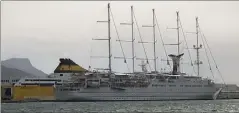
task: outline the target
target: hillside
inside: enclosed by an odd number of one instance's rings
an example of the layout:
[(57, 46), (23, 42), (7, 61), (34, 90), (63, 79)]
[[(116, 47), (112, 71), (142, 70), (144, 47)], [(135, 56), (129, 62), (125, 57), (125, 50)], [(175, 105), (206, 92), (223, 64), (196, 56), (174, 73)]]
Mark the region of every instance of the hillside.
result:
[(20, 70), (11, 68), (8, 68), (2, 65), (1, 68), (1, 79), (4, 80), (15, 79), (19, 79), (23, 77), (35, 77), (35, 76)]
[[(44, 71), (39, 70), (33, 66), (32, 65), (29, 59), (25, 58), (12, 58), (1, 62), (1, 65), (4, 66), (3, 69), (5, 66), (5, 70), (6, 68), (14, 69), (18, 70), (19, 72), (19, 70), (29, 74), (33, 76), (40, 77), (44, 77), (48, 75), (43, 72)], [(3, 74), (7, 74), (9, 73), (5, 73)], [(6, 71), (9, 72), (11, 71)], [(8, 70), (10, 69), (7, 69)]]

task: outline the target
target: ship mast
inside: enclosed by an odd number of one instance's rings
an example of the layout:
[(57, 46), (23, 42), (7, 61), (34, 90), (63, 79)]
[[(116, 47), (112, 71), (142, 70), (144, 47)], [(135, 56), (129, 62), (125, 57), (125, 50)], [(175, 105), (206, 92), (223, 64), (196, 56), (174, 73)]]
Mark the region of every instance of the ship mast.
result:
[(111, 55), (112, 57), (111, 52), (111, 42), (110, 29), (110, 3), (108, 3), (108, 41), (109, 55), (109, 71), (110, 75), (112, 71), (111, 64)]
[[(106, 39), (92, 39), (95, 40), (104, 40), (108, 41), (108, 58), (107, 56), (109, 64), (108, 65), (109, 74), (113, 73), (112, 72), (112, 69), (111, 62), (112, 64), (111, 59), (112, 56), (111, 51), (111, 33), (109, 32), (111, 32), (110, 28), (111, 24), (109, 23), (111, 22), (110, 15), (111, 17), (110, 12), (110, 3), (108, 3), (108, 20), (106, 21), (96, 21), (99, 22), (103, 22), (101, 23), (106, 22), (108, 23), (108, 38)], [(101, 56), (94, 56), (97, 57), (103, 57)]]
[(199, 59), (199, 49), (203, 48), (202, 47), (201, 43), (199, 47), (198, 34), (198, 30), (199, 32), (198, 28), (199, 26), (198, 21), (198, 17), (196, 17), (196, 30), (197, 44), (192, 46), (194, 47), (195, 50), (196, 48), (196, 54), (197, 58), (195, 64), (196, 62), (197, 68), (197, 74), (199, 77), (200, 67), (201, 62), (202, 63)]
[(134, 27), (134, 21), (133, 10), (133, 6), (131, 6), (131, 22), (132, 26), (131, 24), (132, 28), (131, 26), (132, 32), (132, 66), (133, 70), (132, 68), (134, 74), (135, 71), (135, 59), (134, 46), (134, 40), (135, 42), (134, 33), (134, 29), (133, 31)]
[[(180, 45), (179, 40), (179, 12), (178, 11), (176, 12), (177, 16), (177, 26), (176, 30), (177, 28), (178, 41), (177, 45), (178, 47), (178, 56), (180, 54), (179, 51), (180, 47), (178, 46)], [(179, 68), (179, 70), (180, 70), (180, 69)]]
[(156, 62), (156, 45), (155, 32), (155, 13), (154, 9), (152, 9), (153, 13), (153, 38), (154, 42), (153, 40), (154, 52), (154, 64), (155, 72), (157, 72), (157, 68), (156, 65), (157, 67)]
[(131, 25), (131, 32), (132, 32), (131, 36), (132, 36), (130, 41), (128, 40), (129, 41), (125, 40), (117, 40), (115, 41), (126, 42), (130, 42), (132, 47), (132, 58), (118, 57), (114, 57), (116, 58), (123, 59), (121, 58), (126, 59), (132, 59), (132, 73), (136, 72), (135, 71), (135, 57), (134, 42), (135, 41), (134, 34), (134, 17), (133, 6), (131, 6), (131, 22), (129, 23), (120, 23), (120, 25)]
[(152, 59), (154, 62), (154, 68), (156, 73), (157, 71), (157, 64), (156, 59), (157, 61), (156, 52), (156, 44), (155, 31), (155, 11), (156, 10), (152, 9), (153, 15), (152, 14), (153, 18), (152, 17), (153, 21), (152, 19), (153, 23), (152, 24), (154, 25), (144, 25), (141, 27), (152, 27), (153, 29), (153, 42), (141, 42), (144, 43), (153, 43), (153, 44), (154, 58)]
[(180, 42), (179, 38), (180, 40), (179, 33), (179, 27), (180, 29), (179, 24), (180, 26), (179, 20), (180, 22), (179, 17), (179, 12), (178, 11), (176, 12), (177, 18), (176, 22), (177, 20), (177, 28), (169, 28), (172, 29), (176, 29), (177, 31), (177, 36), (178, 40), (176, 44), (165, 44), (168, 45), (177, 45), (177, 55), (173, 55), (173, 54), (168, 55), (171, 59), (172, 57), (173, 65), (173, 73), (172, 71), (173, 75), (178, 74), (180, 74), (180, 60), (183, 55), (185, 54), (182, 53), (181, 55), (180, 53), (179, 49), (180, 51), (180, 44), (179, 40)]

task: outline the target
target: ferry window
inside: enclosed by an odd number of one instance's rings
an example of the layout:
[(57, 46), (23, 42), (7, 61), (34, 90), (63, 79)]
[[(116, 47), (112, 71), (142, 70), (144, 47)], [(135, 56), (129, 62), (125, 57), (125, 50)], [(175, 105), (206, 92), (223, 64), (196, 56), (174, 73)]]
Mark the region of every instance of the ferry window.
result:
[(183, 87), (183, 85), (180, 85), (180, 87)]
[(60, 76), (63, 76), (63, 74), (60, 74)]

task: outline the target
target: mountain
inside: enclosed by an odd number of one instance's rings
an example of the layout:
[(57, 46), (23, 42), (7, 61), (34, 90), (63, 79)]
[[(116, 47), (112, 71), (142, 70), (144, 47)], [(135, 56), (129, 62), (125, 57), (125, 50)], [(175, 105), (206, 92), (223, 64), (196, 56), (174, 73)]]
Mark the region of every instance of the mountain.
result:
[(37, 77), (44, 77), (48, 75), (43, 72), (44, 71), (39, 70), (33, 66), (32, 65), (29, 59), (25, 58), (12, 58), (1, 62), (1, 65), (7, 68), (16, 69), (24, 72)]
[(23, 77), (35, 77), (35, 76), (20, 70), (11, 68), (8, 68), (2, 65), (1, 68), (1, 79), (4, 80), (15, 79), (19, 79)]

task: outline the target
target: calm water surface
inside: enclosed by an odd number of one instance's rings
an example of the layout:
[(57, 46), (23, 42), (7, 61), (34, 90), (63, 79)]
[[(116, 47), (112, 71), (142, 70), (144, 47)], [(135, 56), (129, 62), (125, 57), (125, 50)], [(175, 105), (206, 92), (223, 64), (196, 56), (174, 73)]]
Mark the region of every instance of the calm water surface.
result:
[(191, 112), (189, 113), (196, 112), (239, 112), (239, 100), (193, 100), (195, 101), (189, 100), (191, 101), (129, 101), (107, 102), (40, 102), (18, 103), (2, 103), (1, 108), (2, 113), (14, 113), (19, 112), (24, 113), (22, 112), (35, 113), (51, 112), (55, 113), (64, 112), (64, 113), (69, 112), (73, 113), (78, 112)]

